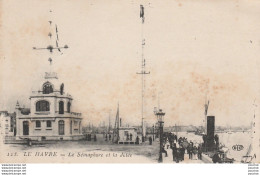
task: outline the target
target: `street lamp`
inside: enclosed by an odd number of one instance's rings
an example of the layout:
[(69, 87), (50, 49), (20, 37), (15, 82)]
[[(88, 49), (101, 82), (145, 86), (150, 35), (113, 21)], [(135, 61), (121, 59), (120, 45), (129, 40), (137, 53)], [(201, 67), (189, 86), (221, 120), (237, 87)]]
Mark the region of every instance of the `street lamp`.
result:
[(155, 139), (154, 132), (155, 126), (153, 123), (153, 131), (152, 129), (153, 137), (153, 142)]
[(162, 109), (158, 109), (158, 111), (156, 107), (154, 109), (154, 114), (156, 115), (158, 123), (159, 123), (159, 129), (160, 137), (159, 135), (160, 142), (159, 157), (158, 161), (159, 163), (163, 162), (162, 156), (163, 142), (163, 130), (164, 118), (165, 112), (162, 111)]

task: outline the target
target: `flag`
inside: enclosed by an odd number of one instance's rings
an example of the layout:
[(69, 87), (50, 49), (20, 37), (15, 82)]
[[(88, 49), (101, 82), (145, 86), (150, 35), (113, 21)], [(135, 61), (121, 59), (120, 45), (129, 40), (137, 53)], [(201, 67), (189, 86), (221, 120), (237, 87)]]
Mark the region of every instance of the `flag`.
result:
[(144, 9), (143, 5), (140, 5), (140, 18), (142, 18), (142, 23), (144, 23)]
[(142, 40), (142, 45), (145, 45), (145, 39)]

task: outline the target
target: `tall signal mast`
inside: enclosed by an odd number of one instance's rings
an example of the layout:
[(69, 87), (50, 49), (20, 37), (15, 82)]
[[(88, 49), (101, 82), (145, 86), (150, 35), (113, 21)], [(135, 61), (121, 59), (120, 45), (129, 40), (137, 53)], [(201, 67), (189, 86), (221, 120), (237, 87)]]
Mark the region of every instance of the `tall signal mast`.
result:
[(109, 122), (108, 127), (108, 132), (110, 135), (111, 125), (111, 109), (109, 112), (109, 120), (108, 124)]
[(142, 36), (142, 46), (141, 63), (141, 72), (140, 72), (136, 74), (140, 74), (142, 78), (141, 77), (142, 85), (142, 89), (141, 93), (142, 103), (141, 113), (142, 119), (141, 123), (142, 125), (142, 137), (145, 137), (146, 135), (145, 127), (144, 125), (144, 121), (145, 115), (144, 117), (145, 107), (145, 76), (146, 74), (150, 74), (150, 72), (146, 72), (145, 67), (146, 65), (144, 55), (145, 38), (143, 36), (143, 28), (145, 19), (144, 14), (144, 9), (143, 5), (140, 5), (140, 17), (142, 21), (142, 26), (141, 24), (142, 28), (141, 30)]

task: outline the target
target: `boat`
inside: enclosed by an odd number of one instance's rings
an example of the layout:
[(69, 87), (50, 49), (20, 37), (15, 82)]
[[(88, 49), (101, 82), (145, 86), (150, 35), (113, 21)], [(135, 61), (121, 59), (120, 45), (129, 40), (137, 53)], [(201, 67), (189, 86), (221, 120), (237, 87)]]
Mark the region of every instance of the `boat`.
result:
[(232, 131), (229, 129), (227, 133), (230, 134), (232, 134)]
[(205, 133), (201, 130), (197, 129), (195, 132), (195, 135), (203, 136)]
[(213, 163), (232, 163), (236, 160), (233, 158), (228, 158), (227, 155), (228, 150), (227, 148), (223, 148), (219, 150), (213, 155), (212, 159)]
[[(256, 132), (257, 127), (256, 126), (255, 110), (254, 109), (254, 114), (253, 119), (251, 123), (251, 143), (248, 148), (247, 151), (246, 155), (243, 156), (241, 160), (241, 163), (254, 163), (252, 162), (257, 161), (256, 158), (256, 150), (254, 150), (254, 148), (252, 144), (256, 142), (256, 139), (258, 139), (258, 137), (255, 137), (257, 133)], [(253, 105), (256, 107), (255, 103), (255, 101)]]

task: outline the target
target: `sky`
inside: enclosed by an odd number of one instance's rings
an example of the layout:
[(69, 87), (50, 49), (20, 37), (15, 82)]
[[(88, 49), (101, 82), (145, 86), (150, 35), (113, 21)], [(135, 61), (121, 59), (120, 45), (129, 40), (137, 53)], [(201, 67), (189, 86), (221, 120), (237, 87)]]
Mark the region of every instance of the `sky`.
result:
[[(254, 112), (259, 113), (259, 107), (253, 107), (254, 102), (259, 106), (260, 88), (259, 80), (260, 26), (260, 2), (256, 0), (219, 0), (213, 1), (195, 0), (185, 0), (161, 1), (157, 0), (137, 1), (133, 0), (125, 1), (112, 0), (108, 2), (104, 0), (89, 1), (79, 0), (25, 0), (21, 1), (9, 0), (2, 0), (0, 4), (1, 11), (0, 74), (0, 110), (14, 111), (17, 100), (26, 107), (30, 106), (30, 92), (37, 89), (42, 81), (45, 72), (50, 71), (48, 59), (51, 55), (45, 50), (33, 50), (32, 47), (45, 47), (51, 43), (48, 34), (50, 30), (48, 21), (52, 20), (58, 26), (60, 46), (66, 44), (70, 47), (61, 53), (54, 52), (51, 56), (53, 60), (52, 70), (58, 73), (59, 80), (65, 84), (65, 91), (73, 96), (72, 111), (81, 112), (85, 124), (92, 123), (96, 125), (104, 121), (108, 123), (109, 112), (111, 116), (111, 122), (114, 123), (118, 102), (120, 107), (120, 115), (124, 124), (135, 125), (141, 125), (141, 75), (135, 74), (141, 70), (141, 55), (142, 31), (145, 39), (144, 56), (146, 60), (146, 70), (151, 72), (146, 76), (145, 107), (145, 121), (149, 126), (157, 122), (152, 109), (159, 105), (166, 112), (165, 119), (165, 126), (178, 125), (202, 125), (204, 117), (204, 105), (206, 98), (210, 101), (208, 115), (216, 116), (216, 125), (225, 126), (247, 126), (251, 122)], [(140, 4), (144, 5), (145, 22), (143, 26), (139, 15), (140, 11)]]

